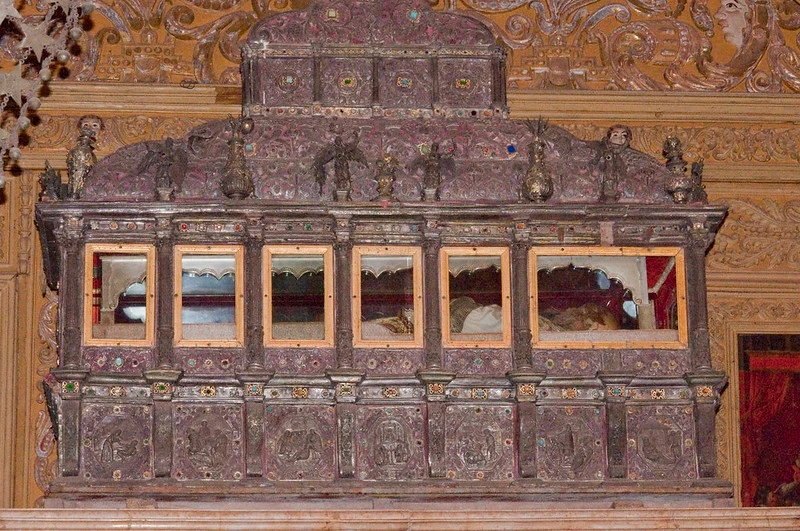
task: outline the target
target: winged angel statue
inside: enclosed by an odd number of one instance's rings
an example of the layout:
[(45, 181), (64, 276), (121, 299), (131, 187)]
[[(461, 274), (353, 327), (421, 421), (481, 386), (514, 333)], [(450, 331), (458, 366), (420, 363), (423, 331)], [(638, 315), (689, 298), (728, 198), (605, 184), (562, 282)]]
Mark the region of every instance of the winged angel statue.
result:
[(365, 167), (369, 167), (365, 154), (358, 146), (360, 140), (358, 131), (353, 131), (351, 142), (345, 142), (341, 132), (332, 125), (332, 130), (336, 135), (333, 142), (324, 146), (314, 159), (311, 170), (319, 189), (321, 195), (327, 179), (325, 167), (329, 162), (334, 161), (334, 178), (337, 196), (349, 197), (351, 186), (350, 162), (359, 162)]

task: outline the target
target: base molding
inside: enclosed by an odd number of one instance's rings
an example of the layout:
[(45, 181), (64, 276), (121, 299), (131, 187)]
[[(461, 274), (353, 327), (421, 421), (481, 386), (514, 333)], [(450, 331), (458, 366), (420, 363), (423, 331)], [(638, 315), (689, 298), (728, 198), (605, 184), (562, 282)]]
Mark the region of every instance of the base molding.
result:
[(86, 509), (31, 509), (0, 511), (0, 529), (72, 530), (125, 528), (169, 530), (244, 529), (324, 529), (329, 530), (378, 529), (382, 531), (435, 529), (439, 531), (476, 529), (511, 530), (623, 529), (630, 530), (675, 529), (696, 530), (700, 529), (783, 530), (797, 529), (800, 522), (800, 508), (713, 508), (684, 507), (638, 508), (622, 507), (615, 509), (587, 508), (571, 508), (567, 502), (550, 507), (504, 502), (474, 502), (422, 503), (402, 509), (382, 506), (380, 500), (373, 500), (370, 507), (330, 501), (322, 506), (300, 503), (271, 505), (267, 510), (237, 509), (219, 509), (211, 510), (188, 507), (165, 510), (132, 506)]

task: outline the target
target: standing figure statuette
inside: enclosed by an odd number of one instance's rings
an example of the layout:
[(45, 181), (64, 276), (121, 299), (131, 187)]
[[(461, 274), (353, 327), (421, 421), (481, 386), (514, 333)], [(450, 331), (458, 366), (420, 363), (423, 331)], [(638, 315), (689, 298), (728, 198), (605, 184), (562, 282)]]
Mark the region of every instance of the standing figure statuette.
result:
[(369, 167), (365, 154), (358, 146), (360, 140), (358, 131), (353, 131), (351, 142), (345, 142), (341, 130), (332, 124), (331, 129), (336, 135), (333, 142), (324, 146), (314, 159), (311, 168), (321, 195), (327, 179), (325, 165), (332, 161), (334, 162), (334, 181), (336, 189), (336, 200), (341, 201), (346, 201), (350, 199), (351, 181), (350, 162), (359, 162), (365, 167)]
[(66, 158), (68, 173), (68, 199), (79, 199), (85, 186), (87, 176), (97, 161), (94, 151), (97, 136), (102, 127), (102, 121), (98, 116), (86, 115), (79, 119), (78, 126), (80, 131), (77, 145), (70, 150)]

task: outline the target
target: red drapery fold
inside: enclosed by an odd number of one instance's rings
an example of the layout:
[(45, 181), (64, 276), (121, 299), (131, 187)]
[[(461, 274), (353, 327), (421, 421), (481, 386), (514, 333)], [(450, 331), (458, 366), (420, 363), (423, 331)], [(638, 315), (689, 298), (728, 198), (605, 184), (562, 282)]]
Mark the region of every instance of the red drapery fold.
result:
[(780, 410), (785, 400), (793, 374), (786, 372), (756, 371), (739, 371), (741, 435), (742, 481), (742, 502), (744, 506), (753, 506), (758, 485), (757, 476), (758, 455), (756, 450), (760, 447), (763, 429), (773, 420)]

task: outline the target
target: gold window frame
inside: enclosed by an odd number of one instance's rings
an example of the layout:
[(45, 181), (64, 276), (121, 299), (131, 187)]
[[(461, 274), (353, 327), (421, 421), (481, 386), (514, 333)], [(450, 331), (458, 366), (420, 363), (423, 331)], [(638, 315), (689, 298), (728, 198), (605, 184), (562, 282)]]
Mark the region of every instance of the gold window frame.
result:
[[(422, 247), (408, 246), (354, 246), (352, 253), (352, 299), (353, 303), (351, 311), (354, 338), (353, 347), (390, 348), (421, 348), (423, 344), (423, 315), (424, 307), (423, 300), (422, 267)], [(362, 316), (361, 271), (362, 257), (366, 255), (408, 256), (412, 258), (413, 275), (412, 280), (414, 317), (413, 322), (413, 338), (409, 340), (399, 340), (395, 341), (362, 339)]]
[[(679, 247), (610, 247), (577, 246), (573, 247), (532, 247), (529, 252), (530, 325), (532, 336), (532, 347), (538, 348), (588, 349), (597, 348), (613, 348), (636, 349), (650, 348), (657, 349), (684, 349), (688, 347), (688, 330), (685, 267), (684, 250)], [(624, 334), (629, 330), (615, 330), (600, 332), (609, 335), (609, 339), (577, 340), (564, 339), (540, 340), (537, 279), (538, 275), (538, 256), (627, 256), (636, 257), (659, 256), (673, 257), (675, 259), (677, 318), (677, 340), (624, 339)], [(555, 334), (575, 334), (575, 332), (551, 332)]]
[[(264, 299), (263, 314), (264, 319), (263, 324), (265, 332), (264, 337), (265, 346), (282, 347), (332, 347), (334, 343), (334, 286), (333, 251), (331, 246), (309, 245), (275, 245), (263, 247), (263, 255), (264, 273), (262, 277), (263, 281), (263, 295)], [(272, 317), (273, 313), (272, 294), (272, 257), (282, 255), (319, 255), (323, 258), (324, 284), (324, 336), (323, 340), (313, 339), (309, 340), (295, 339), (274, 339)]]
[[(242, 347), (244, 343), (244, 269), (243, 261), (244, 251), (242, 246), (230, 245), (176, 245), (174, 251), (174, 307), (173, 318), (175, 330), (174, 345), (178, 347)], [(183, 255), (233, 255), (235, 262), (234, 270), (235, 278), (234, 299), (235, 308), (234, 339), (183, 339), (182, 309), (182, 276), (183, 270), (182, 261)]]
[[(511, 325), (510, 251), (509, 247), (473, 247), (443, 247), (440, 251), (440, 280), (441, 302), (441, 326), (443, 346), (448, 347), (471, 348), (505, 348), (511, 346)], [(500, 260), (502, 313), (501, 340), (474, 341), (451, 338), (450, 323), (450, 307), (449, 258), (457, 256), (469, 257), (492, 256), (498, 256)]]
[[(88, 346), (116, 346), (149, 347), (154, 345), (155, 318), (155, 249), (153, 245), (141, 244), (86, 243), (84, 251), (84, 272), (83, 345)], [(93, 258), (96, 253), (106, 253), (140, 255), (145, 255), (146, 262), (145, 271), (146, 284), (145, 301), (145, 339), (138, 339), (94, 338), (92, 316), (93, 282), (94, 278), (93, 269)]]

